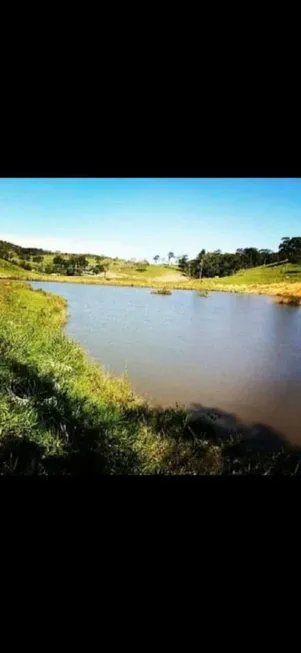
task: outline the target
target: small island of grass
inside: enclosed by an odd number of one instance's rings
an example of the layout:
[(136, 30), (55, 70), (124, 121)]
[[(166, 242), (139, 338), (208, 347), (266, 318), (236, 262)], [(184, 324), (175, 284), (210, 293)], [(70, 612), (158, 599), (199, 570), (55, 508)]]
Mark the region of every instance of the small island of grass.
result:
[(172, 294), (171, 290), (170, 290), (166, 288), (159, 288), (155, 290), (153, 290), (152, 289), (151, 294), (160, 295), (170, 295)]

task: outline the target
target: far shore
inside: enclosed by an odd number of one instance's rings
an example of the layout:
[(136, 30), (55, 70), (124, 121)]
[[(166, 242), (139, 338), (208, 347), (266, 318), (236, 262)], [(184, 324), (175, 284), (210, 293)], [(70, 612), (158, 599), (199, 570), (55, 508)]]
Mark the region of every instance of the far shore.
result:
[(122, 287), (135, 287), (159, 289), (166, 288), (173, 290), (205, 290), (215, 292), (224, 292), (250, 294), (259, 294), (283, 297), (301, 298), (301, 282), (260, 284), (230, 284), (228, 278), (226, 284), (222, 279), (218, 280), (208, 278), (200, 280), (193, 279), (184, 281), (176, 281), (175, 277), (161, 281), (158, 278), (154, 279), (134, 279), (93, 277), (89, 276), (72, 276), (68, 277), (56, 275), (41, 275), (35, 274), (22, 277), (5, 276), (1, 275), (0, 280), (32, 281), (51, 283), (74, 283), (92, 285), (100, 285)]

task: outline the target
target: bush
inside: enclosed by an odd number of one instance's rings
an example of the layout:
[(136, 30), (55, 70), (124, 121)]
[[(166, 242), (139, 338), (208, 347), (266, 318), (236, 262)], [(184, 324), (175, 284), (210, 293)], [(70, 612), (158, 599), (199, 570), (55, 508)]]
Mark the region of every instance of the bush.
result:
[(26, 262), (20, 262), (20, 267), (21, 267), (26, 270), (29, 271), (31, 271), (32, 268), (30, 263)]
[(95, 265), (92, 269), (93, 273), (95, 274), (99, 274), (104, 272), (105, 270), (104, 266), (102, 264), (99, 264)]
[(45, 273), (48, 274), (52, 274), (54, 271), (54, 266), (50, 264), (47, 264), (45, 267)]
[(65, 261), (65, 260), (62, 256), (58, 255), (53, 258), (53, 264), (61, 266), (64, 265)]

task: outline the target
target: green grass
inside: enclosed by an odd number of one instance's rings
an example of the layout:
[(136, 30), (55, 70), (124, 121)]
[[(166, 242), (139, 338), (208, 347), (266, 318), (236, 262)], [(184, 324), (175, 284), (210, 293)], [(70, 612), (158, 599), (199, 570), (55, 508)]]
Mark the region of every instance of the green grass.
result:
[(37, 276), (36, 273), (29, 272), (10, 262), (0, 259), (0, 278), (17, 279), (26, 279), (29, 277), (33, 277)]
[(243, 284), (250, 285), (257, 284), (255, 285), (265, 284), (301, 282), (301, 265), (286, 264), (275, 267), (266, 267), (262, 266), (241, 271), (231, 276), (212, 281), (224, 285), (232, 284), (237, 285)]
[(136, 268), (132, 271), (136, 278), (138, 275), (145, 279), (150, 279), (166, 275), (169, 272), (178, 272), (178, 268), (174, 266), (149, 265), (144, 272), (137, 272)]

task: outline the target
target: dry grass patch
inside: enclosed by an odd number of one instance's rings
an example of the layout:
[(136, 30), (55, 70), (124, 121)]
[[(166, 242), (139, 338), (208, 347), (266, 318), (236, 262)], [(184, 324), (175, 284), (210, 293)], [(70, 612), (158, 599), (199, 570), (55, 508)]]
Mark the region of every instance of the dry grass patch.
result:
[(278, 304), (287, 305), (289, 305), (297, 307), (301, 306), (301, 297), (297, 297), (286, 295), (287, 296), (276, 295), (274, 302)]

